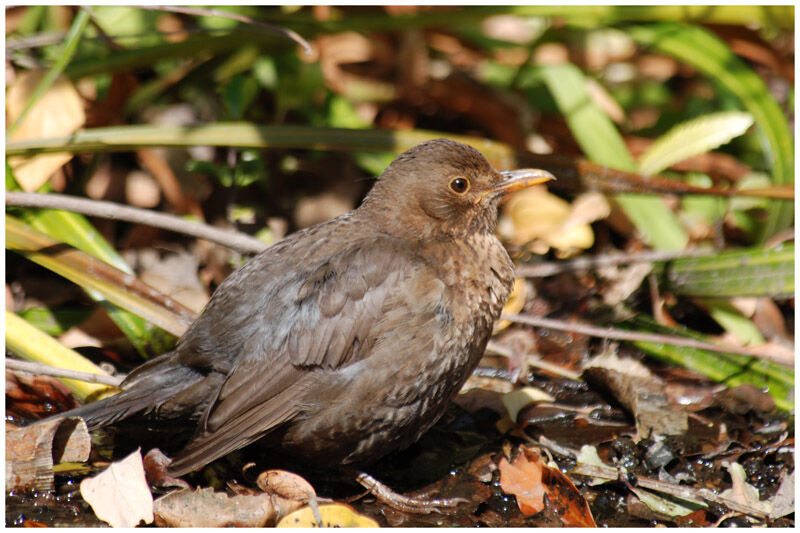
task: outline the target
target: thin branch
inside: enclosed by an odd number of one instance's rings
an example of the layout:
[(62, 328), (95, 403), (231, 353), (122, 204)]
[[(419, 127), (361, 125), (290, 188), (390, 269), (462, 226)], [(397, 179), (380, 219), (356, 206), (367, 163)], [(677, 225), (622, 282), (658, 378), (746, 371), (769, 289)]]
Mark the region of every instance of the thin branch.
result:
[(724, 353), (729, 353), (764, 359), (769, 359), (780, 364), (787, 365), (786, 361), (771, 357), (766, 354), (756, 352), (751, 349), (723, 346), (690, 338), (668, 335), (598, 327), (587, 324), (524, 315), (508, 314), (502, 314), (500, 318), (514, 322), (521, 323), (537, 327), (578, 333), (594, 337), (636, 342), (649, 342), (667, 344)]
[(691, 251), (652, 251), (635, 254), (621, 253), (614, 253), (589, 257), (580, 257), (568, 261), (554, 262), (547, 262), (531, 265), (521, 265), (516, 268), (516, 275), (520, 277), (536, 278), (545, 277), (568, 271), (594, 269), (603, 267), (627, 264), (659, 262), (685, 258), (695, 258), (712, 256), (720, 252), (712, 250), (693, 250)]
[[(569, 379), (576, 380), (580, 378), (580, 374), (555, 364), (550, 363), (532, 355), (527, 355), (526, 360), (528, 365), (548, 371), (557, 375), (565, 377)], [(487, 350), (509, 358), (513, 357), (514, 353), (511, 349), (495, 341), (490, 340), (487, 344)]]
[(44, 194), (6, 191), (6, 206), (49, 208), (66, 210), (106, 219), (118, 220), (151, 226), (204, 239), (235, 250), (241, 253), (257, 253), (266, 249), (268, 245), (246, 234), (218, 229), (201, 223), (188, 221), (176, 216), (123, 205), (114, 202), (102, 201), (57, 194)]
[(97, 374), (60, 368), (35, 362), (24, 361), (15, 359), (6, 358), (5, 362), (8, 369), (25, 372), (31, 374), (44, 375), (62, 378), (67, 378), (86, 382), (118, 387), (123, 380), (123, 378), (102, 374)]
[(271, 31), (279, 33), (292, 40), (302, 47), (307, 56), (312, 55), (312, 48), (308, 42), (301, 36), (292, 30), (253, 19), (245, 16), (213, 9), (192, 8), (180, 6), (154, 6), (140, 5), (139, 8), (144, 9), (171, 12), (193, 16), (205, 16), (225, 18), (248, 24), (262, 27)]
[[(696, 489), (688, 486), (684, 486), (649, 478), (636, 476), (636, 486), (664, 493), (685, 500), (693, 502), (701, 502), (705, 501), (712, 502), (722, 505), (732, 510), (752, 516), (763, 518), (767, 517), (768, 513), (745, 503), (741, 503), (714, 493), (710, 490), (703, 488)], [(620, 472), (615, 468), (607, 466), (592, 465), (579, 462), (570, 473), (613, 481), (620, 478)]]

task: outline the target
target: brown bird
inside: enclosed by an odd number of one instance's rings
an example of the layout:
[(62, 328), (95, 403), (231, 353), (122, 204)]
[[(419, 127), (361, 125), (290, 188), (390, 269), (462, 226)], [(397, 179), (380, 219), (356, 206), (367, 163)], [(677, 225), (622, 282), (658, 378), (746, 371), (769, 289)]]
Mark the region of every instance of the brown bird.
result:
[[(409, 446), (436, 422), (477, 364), (513, 285), (513, 264), (494, 233), (498, 206), (504, 194), (554, 178), (543, 170), (496, 171), (477, 150), (450, 140), (442, 139), (422, 143), (402, 154), (384, 171), (358, 209), (293, 234), (263, 252), (226, 279), (215, 292), (203, 312), (180, 339), (175, 349), (138, 367), (123, 381), (120, 394), (61, 415), (81, 415), (92, 429), (136, 415), (165, 420), (196, 420), (196, 433), (170, 465), (168, 473), (180, 476), (266, 436), (293, 454), (322, 464), (356, 468), (367, 465), (394, 449)], [(379, 496), (383, 486), (364, 473), (358, 480)]]

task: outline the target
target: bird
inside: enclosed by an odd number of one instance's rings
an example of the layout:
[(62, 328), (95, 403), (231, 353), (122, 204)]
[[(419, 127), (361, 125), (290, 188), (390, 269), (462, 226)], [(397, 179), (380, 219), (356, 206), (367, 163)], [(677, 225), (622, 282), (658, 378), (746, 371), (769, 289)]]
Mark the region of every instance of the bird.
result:
[[(392, 450), (409, 446), (436, 422), (477, 365), (513, 285), (514, 265), (494, 232), (501, 199), (511, 192), (556, 178), (537, 168), (498, 172), (477, 149), (445, 138), (420, 143), (399, 155), (378, 178), (358, 209), (289, 235), (250, 260), (220, 284), (201, 313), (172, 350), (137, 367), (123, 381), (118, 394), (59, 415), (83, 417), (90, 430), (134, 417), (167, 421), (191, 421), (195, 429), (187, 445), (173, 457), (166, 473), (181, 476), (262, 438), (310, 462), (354, 469), (360, 482), (380, 497), (385, 486), (361, 470)], [(420, 503), (397, 493), (397, 507)]]

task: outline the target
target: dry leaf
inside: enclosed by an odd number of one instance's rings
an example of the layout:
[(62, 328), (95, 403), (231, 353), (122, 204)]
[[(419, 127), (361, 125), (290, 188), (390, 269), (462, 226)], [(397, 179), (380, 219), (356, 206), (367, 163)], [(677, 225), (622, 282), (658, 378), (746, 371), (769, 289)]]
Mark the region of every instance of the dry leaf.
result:
[(504, 492), (515, 496), (521, 512), (526, 515), (532, 515), (544, 510), (544, 488), (542, 484), (542, 464), (538, 454), (531, 454), (534, 460), (529, 460), (525, 453), (521, 453), (512, 464), (503, 457), (499, 464), (501, 487)]
[(147, 524), (153, 522), (153, 498), (145, 478), (145, 474), (140, 449), (137, 450), (124, 459), (113, 463), (105, 470), (96, 476), (84, 479), (80, 485), (80, 492), (85, 501), (90, 504), (98, 518), (108, 523), (113, 527), (133, 527), (139, 524), (142, 520)]
[(607, 391), (635, 416), (637, 431), (637, 440), (654, 435), (682, 435), (688, 430), (688, 415), (682, 408), (670, 404), (665, 393), (665, 382), (653, 374), (642, 364), (632, 358), (621, 358), (611, 351), (594, 357), (586, 364), (582, 375), (585, 380), (599, 389)]
[(589, 222), (608, 216), (610, 209), (604, 198), (598, 193), (589, 193), (571, 205), (563, 199), (549, 193), (545, 186), (536, 186), (512, 194), (504, 208), (504, 213), (499, 225), (504, 238), (519, 246), (525, 246), (535, 253), (544, 254), (551, 247), (557, 250), (560, 256), (565, 256), (590, 247), (594, 244), (594, 234)]
[(263, 491), (280, 497), (289, 500), (299, 501), (305, 503), (312, 497), (316, 496), (316, 492), (309, 482), (300, 476), (293, 473), (281, 470), (268, 470), (260, 474), (256, 481), (257, 486)]
[[(523, 278), (515, 278), (512, 292), (504, 306), (502, 312), (508, 314), (517, 314), (522, 310), (527, 300), (527, 284)], [(493, 334), (495, 334), (509, 326), (511, 322), (504, 320), (499, 320), (494, 327)]]
[(502, 401), (512, 421), (517, 422), (517, 416), (522, 409), (534, 403), (543, 402), (553, 402), (556, 400), (551, 395), (540, 389), (532, 387), (521, 387), (502, 396)]
[[(355, 527), (366, 527), (375, 528), (380, 527), (378, 523), (369, 517), (356, 513), (352, 508), (343, 504), (336, 503), (318, 506), (322, 520), (322, 527), (330, 528)], [(319, 527), (310, 507), (306, 506), (286, 516), (279, 521), (276, 527)]]
[(513, 463), (508, 463), (504, 457), (498, 466), (500, 470), (502, 491), (515, 495), (521, 512), (526, 515), (536, 514), (544, 509), (544, 495), (547, 494), (549, 502), (552, 504), (565, 527), (597, 527), (593, 518), (587, 502), (567, 476), (556, 467), (546, 465), (537, 451), (521, 446), (520, 453)]
[(155, 501), (154, 510), (156, 525), (160, 527), (263, 527), (274, 524), (281, 515), (273, 503), (273, 497), (268, 494), (241, 494), (231, 495), (221, 492), (216, 492), (211, 488), (201, 488), (196, 490), (184, 489), (172, 492)]
[[(62, 75), (34, 105), (11, 136), (10, 141), (31, 140), (65, 136), (74, 132), (84, 124), (86, 119), (82, 101), (77, 91), (69, 80)], [(17, 181), (25, 191), (35, 191), (49, 179), (55, 172), (73, 157), (70, 153), (41, 154), (33, 157), (10, 157), (9, 161)], [(27, 104), (29, 97), (47, 71), (25, 71), (15, 79), (8, 89), (6, 97), (7, 121), (13, 124), (20, 115)]]
[(769, 515), (772, 509), (772, 502), (768, 501), (760, 501), (758, 489), (746, 482), (746, 476), (743, 466), (735, 462), (727, 464), (723, 463), (726, 467), (731, 477), (732, 487), (722, 492), (720, 496), (762, 511)]

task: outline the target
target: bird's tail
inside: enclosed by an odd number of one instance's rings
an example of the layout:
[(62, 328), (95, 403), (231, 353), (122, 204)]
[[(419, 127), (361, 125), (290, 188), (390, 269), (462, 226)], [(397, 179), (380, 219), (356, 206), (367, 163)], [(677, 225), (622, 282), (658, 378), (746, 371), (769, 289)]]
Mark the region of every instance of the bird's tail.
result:
[(205, 376), (194, 369), (174, 363), (171, 352), (150, 360), (131, 373), (120, 386), (121, 392), (113, 396), (61, 413), (49, 418), (82, 417), (90, 430), (115, 423), (135, 415), (147, 415), (152, 413), (201, 381)]

